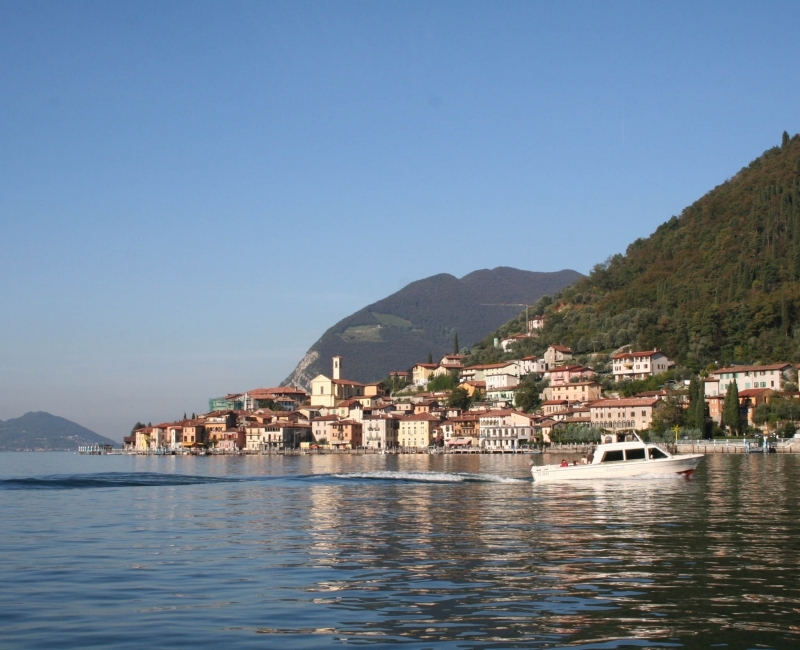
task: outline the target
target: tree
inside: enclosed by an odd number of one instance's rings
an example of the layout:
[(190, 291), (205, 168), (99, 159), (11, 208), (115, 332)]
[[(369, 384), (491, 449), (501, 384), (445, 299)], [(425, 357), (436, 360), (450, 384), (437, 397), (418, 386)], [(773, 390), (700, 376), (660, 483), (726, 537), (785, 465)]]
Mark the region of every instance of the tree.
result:
[(137, 421), (135, 425), (133, 427), (131, 431), (131, 435), (132, 434), (138, 429), (144, 428), (145, 426), (144, 424), (138, 421)]
[(651, 425), (651, 430), (661, 433), (677, 425), (679, 426), (683, 424), (684, 415), (683, 410), (674, 397), (670, 395), (663, 401), (658, 404), (654, 410)]
[(455, 332), (454, 337), (454, 345), (453, 354), (456, 355), (459, 353), (459, 343), (458, 336), (457, 332)]
[(533, 411), (540, 406), (541, 402), (541, 397), (540, 397), (544, 382), (538, 382), (529, 374), (518, 386), (515, 392), (514, 402), (516, 407), (521, 410), (527, 412)]
[(427, 363), (433, 363), (433, 359), (432, 354), (431, 352), (428, 352)]
[(693, 377), (690, 383), (689, 393), (690, 395), (690, 402), (686, 417), (686, 426), (693, 429), (697, 429), (701, 431), (705, 431), (705, 426), (706, 406), (704, 396), (703, 386), (697, 377)]
[(448, 400), (447, 405), (452, 408), (458, 408), (466, 411), (470, 406), (471, 400), (470, 396), (467, 390), (458, 386), (452, 392)]
[(434, 377), (432, 379), (427, 386), (428, 391), (443, 391), (455, 389), (456, 382), (452, 374), (445, 373)]
[(723, 422), (729, 429), (732, 434), (739, 434), (741, 430), (738, 390), (736, 381), (731, 381), (728, 386), (725, 397), (723, 407)]

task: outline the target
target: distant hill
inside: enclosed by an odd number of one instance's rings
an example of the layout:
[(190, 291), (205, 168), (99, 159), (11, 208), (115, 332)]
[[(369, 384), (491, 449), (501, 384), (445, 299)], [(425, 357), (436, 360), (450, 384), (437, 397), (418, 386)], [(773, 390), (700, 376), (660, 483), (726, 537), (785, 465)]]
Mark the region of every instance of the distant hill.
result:
[(55, 416), (45, 412), (29, 412), (21, 417), (0, 422), (0, 451), (67, 450), (76, 450), (80, 445), (101, 444), (108, 444), (119, 446), (118, 442), (113, 441), (62, 417)]
[(448, 274), (440, 274), (414, 282), (388, 297), (362, 309), (334, 325), (314, 344), (284, 384), (307, 387), (311, 379), (321, 373), (331, 375), (331, 356), (344, 356), (343, 376), (349, 379), (366, 382), (382, 379), (392, 370), (405, 370), (415, 363), (426, 360), (429, 352), (436, 358), (453, 350), (453, 339), (457, 332), (460, 346), (471, 346), (519, 311), (520, 307), (505, 305), (501, 303), (532, 304), (544, 295), (553, 293), (584, 277), (576, 271), (566, 270), (550, 273), (530, 272), (507, 267), (500, 267), (490, 270), (477, 270), (460, 279)]
[[(800, 136), (784, 134), (781, 146), (771, 148), (729, 179), (659, 227), (650, 237), (632, 242), (625, 253), (596, 266), (589, 276), (550, 298), (541, 299), (533, 311), (547, 315), (546, 326), (539, 338), (521, 343), (513, 354), (540, 354), (549, 343), (562, 343), (581, 353), (612, 350), (628, 344), (637, 349), (660, 348), (676, 361), (698, 370), (710, 363), (800, 361)], [(491, 334), (477, 347), (474, 359), (484, 361), (498, 357), (491, 337), (522, 330), (522, 318), (517, 318)]]

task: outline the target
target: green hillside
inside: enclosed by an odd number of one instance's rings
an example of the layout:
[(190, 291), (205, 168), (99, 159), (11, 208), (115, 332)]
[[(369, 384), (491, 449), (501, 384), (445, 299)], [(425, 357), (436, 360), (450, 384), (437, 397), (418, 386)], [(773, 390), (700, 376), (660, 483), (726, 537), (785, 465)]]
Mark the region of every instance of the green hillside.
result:
[[(613, 350), (628, 344), (637, 349), (658, 348), (689, 368), (699, 369), (710, 363), (789, 361), (799, 360), (800, 317), (800, 136), (784, 134), (781, 146), (770, 149), (742, 170), (659, 227), (650, 237), (632, 242), (624, 255), (616, 255), (593, 269), (590, 276), (551, 296), (540, 300), (531, 313), (547, 315), (545, 330), (538, 339), (524, 341), (513, 354), (540, 354), (550, 342), (568, 345), (579, 353)], [(524, 330), (522, 317), (503, 326), (477, 346), (475, 361), (500, 357), (492, 345), (493, 337)]]
[(399, 291), (360, 310), (331, 327), (312, 347), (284, 384), (306, 386), (319, 373), (331, 374), (331, 356), (344, 355), (344, 377), (363, 382), (380, 380), (393, 370), (408, 370), (414, 363), (426, 360), (428, 353), (436, 357), (452, 351), (454, 337), (457, 332), (461, 346), (470, 346), (504, 323), (518, 311), (518, 303), (532, 304), (544, 295), (563, 289), (584, 276), (570, 269), (547, 274), (504, 267), (474, 271), (460, 279), (448, 274), (441, 274), (411, 283)]

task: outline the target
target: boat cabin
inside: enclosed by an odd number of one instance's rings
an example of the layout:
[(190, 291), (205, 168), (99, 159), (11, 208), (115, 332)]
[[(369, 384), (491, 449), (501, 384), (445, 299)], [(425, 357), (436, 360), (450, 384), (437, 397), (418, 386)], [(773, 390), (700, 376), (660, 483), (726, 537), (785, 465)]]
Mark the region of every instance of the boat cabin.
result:
[(594, 452), (590, 463), (595, 465), (600, 464), (633, 461), (655, 460), (669, 458), (669, 454), (654, 444), (646, 443), (635, 433), (624, 433), (620, 432), (615, 434), (602, 434), (601, 443)]

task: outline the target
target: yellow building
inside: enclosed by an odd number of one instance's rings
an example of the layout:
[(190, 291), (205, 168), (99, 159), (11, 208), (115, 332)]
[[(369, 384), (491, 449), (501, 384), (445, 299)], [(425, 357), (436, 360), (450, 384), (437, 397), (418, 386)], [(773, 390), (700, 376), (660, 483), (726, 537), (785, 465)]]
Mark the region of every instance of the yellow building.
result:
[(440, 423), (440, 419), (428, 413), (417, 413), (400, 419), (399, 430), (399, 447), (426, 448), (434, 444), (436, 438), (434, 430)]
[(417, 363), (412, 369), (413, 384), (417, 386), (426, 386), (434, 372), (438, 368), (438, 364), (430, 363)]
[(334, 408), (338, 402), (356, 397), (364, 396), (364, 385), (358, 382), (341, 379), (342, 357), (336, 355), (333, 359), (332, 378), (320, 374), (311, 381), (312, 394), (310, 398), (311, 407), (323, 407)]
[(598, 400), (601, 396), (602, 389), (599, 383), (592, 381), (585, 381), (549, 386), (543, 391), (546, 400), (566, 400), (570, 402), (586, 402)]

